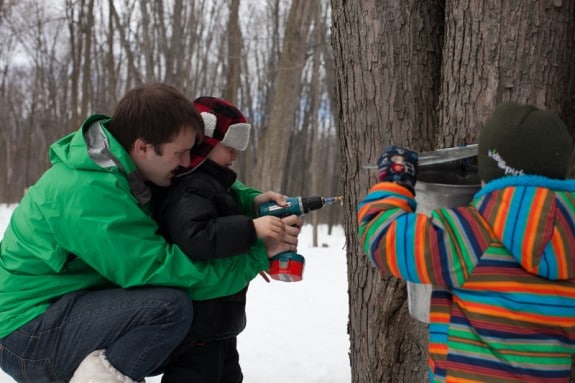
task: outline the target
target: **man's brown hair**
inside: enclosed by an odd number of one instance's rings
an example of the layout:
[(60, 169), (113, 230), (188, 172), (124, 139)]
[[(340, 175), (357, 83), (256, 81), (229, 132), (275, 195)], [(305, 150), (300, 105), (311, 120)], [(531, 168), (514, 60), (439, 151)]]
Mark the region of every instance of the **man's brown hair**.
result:
[(127, 151), (131, 150), (135, 142), (139, 138), (152, 145), (157, 154), (161, 155), (161, 145), (173, 140), (183, 128), (192, 128), (196, 130), (201, 141), (204, 131), (204, 123), (199, 113), (190, 100), (174, 87), (160, 83), (152, 83), (133, 88), (126, 93), (117, 105), (112, 117), (108, 128), (110, 132)]

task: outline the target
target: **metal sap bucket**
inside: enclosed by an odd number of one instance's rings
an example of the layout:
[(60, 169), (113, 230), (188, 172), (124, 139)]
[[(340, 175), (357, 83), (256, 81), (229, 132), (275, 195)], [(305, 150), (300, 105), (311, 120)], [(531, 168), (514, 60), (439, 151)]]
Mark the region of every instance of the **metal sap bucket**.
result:
[[(468, 205), (481, 186), (476, 165), (463, 165), (461, 161), (450, 162), (420, 166), (417, 176), (417, 181), (415, 187), (417, 207), (416, 213), (430, 215), (434, 209), (464, 206)], [(430, 300), (432, 289), (431, 285), (407, 282), (408, 304), (410, 315), (421, 322), (429, 323)]]

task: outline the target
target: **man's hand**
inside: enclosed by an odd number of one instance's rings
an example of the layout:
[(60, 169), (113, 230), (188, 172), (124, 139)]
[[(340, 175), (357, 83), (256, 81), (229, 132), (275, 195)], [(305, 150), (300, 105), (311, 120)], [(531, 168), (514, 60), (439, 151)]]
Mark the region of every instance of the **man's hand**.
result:
[(266, 247), (267, 253), (268, 258), (271, 258), (281, 253), (289, 251), (294, 251), (295, 247), (285, 242), (271, 238), (264, 238), (263, 240)]
[(286, 230), (283, 241), (297, 247), (298, 241), (298, 237), (301, 231), (301, 227), (303, 226), (303, 220), (299, 217), (295, 215), (291, 215), (286, 217), (282, 218), (282, 220), (286, 226)]
[(289, 251), (296, 252), (297, 250), (298, 238), (303, 222), (300, 218), (295, 215), (291, 215), (281, 219), (285, 226), (285, 233), (281, 239), (271, 238), (263, 238), (267, 251), (268, 259), (283, 252)]

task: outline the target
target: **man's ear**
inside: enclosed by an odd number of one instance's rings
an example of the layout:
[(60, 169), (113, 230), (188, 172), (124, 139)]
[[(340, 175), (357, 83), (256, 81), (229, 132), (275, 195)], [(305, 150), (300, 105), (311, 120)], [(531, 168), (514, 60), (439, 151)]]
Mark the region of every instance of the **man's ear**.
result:
[(133, 155), (141, 157), (146, 156), (147, 153), (150, 149), (150, 147), (143, 139), (139, 138), (135, 140), (132, 150)]

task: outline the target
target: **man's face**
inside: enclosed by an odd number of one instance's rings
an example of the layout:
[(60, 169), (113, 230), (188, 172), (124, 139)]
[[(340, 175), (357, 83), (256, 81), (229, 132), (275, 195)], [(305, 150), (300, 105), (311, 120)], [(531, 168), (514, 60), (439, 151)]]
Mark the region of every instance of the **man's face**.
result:
[(196, 133), (195, 129), (189, 128), (183, 128), (173, 141), (165, 143), (161, 146), (162, 155), (158, 155), (151, 144), (148, 144), (138, 139), (131, 154), (138, 169), (145, 180), (154, 183), (155, 185), (165, 187), (170, 185), (175, 172), (178, 167), (189, 167), (190, 163), (190, 158), (189, 151), (194, 146), (196, 138)]

